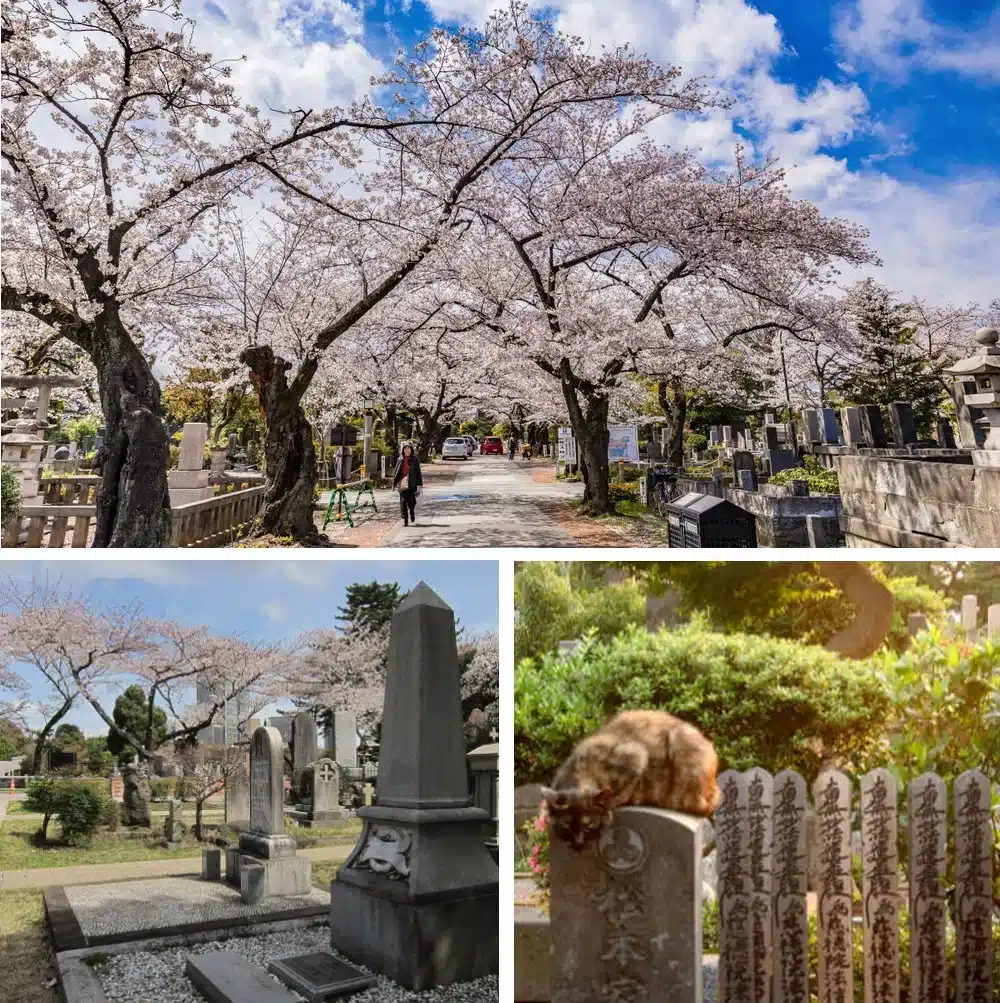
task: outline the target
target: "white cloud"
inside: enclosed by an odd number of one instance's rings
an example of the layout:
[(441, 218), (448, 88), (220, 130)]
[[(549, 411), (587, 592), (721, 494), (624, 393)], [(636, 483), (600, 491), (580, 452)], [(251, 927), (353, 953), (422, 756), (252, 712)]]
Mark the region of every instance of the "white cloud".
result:
[(841, 6), (834, 21), (834, 36), (840, 48), (844, 67), (850, 70), (869, 67), (888, 76), (901, 78), (921, 70), (952, 71), (982, 82), (1000, 82), (1000, 11), (996, 11), (986, 24), (967, 31), (934, 23), (930, 18), (925, 0), (853, 0)]

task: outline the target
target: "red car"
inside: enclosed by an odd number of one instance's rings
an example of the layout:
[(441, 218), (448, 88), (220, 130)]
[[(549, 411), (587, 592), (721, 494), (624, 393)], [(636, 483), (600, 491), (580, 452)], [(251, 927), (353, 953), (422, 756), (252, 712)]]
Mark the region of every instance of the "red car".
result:
[(480, 449), (481, 455), (497, 454), (504, 455), (504, 448), (502, 438), (494, 436), (487, 436), (483, 438)]

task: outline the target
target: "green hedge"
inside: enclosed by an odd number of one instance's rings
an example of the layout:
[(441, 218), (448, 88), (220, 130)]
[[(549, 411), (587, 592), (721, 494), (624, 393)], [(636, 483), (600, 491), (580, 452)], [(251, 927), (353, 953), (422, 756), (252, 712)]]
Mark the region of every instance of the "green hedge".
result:
[(520, 660), (515, 673), (515, 783), (548, 782), (576, 742), (597, 729), (620, 709), (663, 708), (700, 727), (715, 742), (721, 769), (760, 766), (773, 772), (786, 768), (796, 769), (811, 781), (826, 762), (848, 765), (864, 760), (878, 748), (889, 711), (889, 688), (868, 663), (845, 660), (816, 646), (754, 635), (716, 633), (706, 630), (701, 620), (681, 628), (650, 633), (633, 625), (609, 641), (588, 640), (567, 658), (549, 654)]
[(20, 481), (14, 470), (9, 466), (0, 464), (0, 529), (5, 528), (8, 522), (15, 518), (21, 511), (23, 500), (23, 493)]

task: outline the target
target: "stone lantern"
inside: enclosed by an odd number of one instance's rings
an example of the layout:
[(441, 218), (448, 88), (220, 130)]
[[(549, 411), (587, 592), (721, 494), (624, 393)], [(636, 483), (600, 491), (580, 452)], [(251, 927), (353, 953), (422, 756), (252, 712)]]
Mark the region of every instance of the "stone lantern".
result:
[[(989, 422), (990, 427), (982, 449), (973, 449), (972, 456), (975, 466), (1000, 468), (1000, 347), (996, 346), (1000, 338), (1000, 331), (994, 328), (982, 328), (975, 335), (976, 341), (983, 347), (977, 354), (957, 362), (943, 372), (959, 379), (965, 384), (964, 401), (967, 406), (981, 410)], [(974, 381), (974, 391), (968, 386)]]
[(20, 480), (23, 493), (23, 505), (27, 506), (39, 503), (39, 470), (42, 460), (42, 453), (48, 443), (38, 434), (36, 421), (29, 419), (14, 420), (9, 430), (0, 439), (0, 460), (4, 465), (12, 468)]

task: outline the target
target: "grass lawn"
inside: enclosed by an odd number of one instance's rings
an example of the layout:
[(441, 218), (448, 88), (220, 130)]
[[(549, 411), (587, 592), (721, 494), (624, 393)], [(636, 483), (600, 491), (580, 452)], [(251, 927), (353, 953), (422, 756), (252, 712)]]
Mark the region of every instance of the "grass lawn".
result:
[(316, 887), (320, 888), (325, 891), (329, 891), (330, 884), (339, 869), (340, 863), (329, 861), (314, 860), (312, 863), (312, 884)]
[(0, 892), (0, 948), (3, 958), (3, 998), (20, 1003), (58, 1003), (62, 998), (57, 984), (47, 989), (46, 984), (56, 976), (53, 954), (45, 923), (42, 895), (39, 890)]
[[(88, 845), (74, 846), (60, 844), (59, 820), (55, 819), (49, 825), (49, 847), (35, 845), (34, 836), (40, 826), (41, 816), (23, 813), (8, 816), (0, 825), (0, 868), (12, 870), (196, 857), (200, 855), (201, 845), (189, 835), (180, 843), (168, 848), (163, 841), (162, 819), (154, 812), (152, 829), (148, 831), (138, 830), (134, 833), (124, 829), (115, 834), (106, 831), (98, 833)], [(297, 841), (300, 848), (352, 842), (361, 831), (361, 820), (351, 819), (331, 826), (307, 828), (289, 824), (286, 829)], [(185, 811), (185, 823), (193, 825), (193, 809), (190, 815)], [(205, 822), (222, 824), (220, 816), (216, 818), (205, 817)]]

